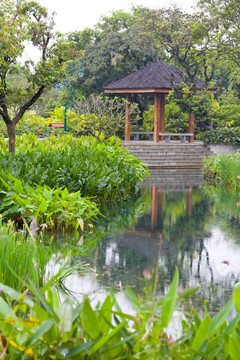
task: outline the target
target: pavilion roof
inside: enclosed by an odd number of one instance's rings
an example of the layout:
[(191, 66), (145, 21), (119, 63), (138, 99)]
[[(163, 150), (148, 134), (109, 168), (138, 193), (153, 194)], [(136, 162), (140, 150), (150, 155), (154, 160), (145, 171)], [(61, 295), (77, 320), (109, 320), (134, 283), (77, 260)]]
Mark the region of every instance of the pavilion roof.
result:
[[(104, 87), (105, 92), (132, 92), (130, 91), (139, 92), (154, 92), (159, 90), (161, 92), (170, 92), (173, 88), (173, 82), (180, 85), (184, 80), (184, 72), (160, 60), (123, 78), (108, 85)], [(197, 89), (200, 90), (204, 88), (204, 81), (203, 81), (195, 77), (195, 81)]]

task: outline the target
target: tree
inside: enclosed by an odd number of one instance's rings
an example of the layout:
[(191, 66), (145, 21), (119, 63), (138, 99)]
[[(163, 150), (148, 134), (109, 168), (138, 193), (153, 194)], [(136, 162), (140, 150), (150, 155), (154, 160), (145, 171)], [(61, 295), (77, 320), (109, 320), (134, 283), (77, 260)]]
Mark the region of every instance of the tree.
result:
[[(119, 131), (123, 130), (124, 125), (125, 113), (125, 108), (127, 103), (127, 100), (116, 97), (112, 99), (108, 97), (104, 97), (100, 95), (93, 95), (88, 98), (82, 98), (75, 104), (74, 109), (80, 116), (79, 131), (85, 134), (89, 134), (96, 138), (100, 142), (105, 140), (111, 137), (116, 135)], [(135, 115), (136, 120), (138, 117), (138, 111), (136, 103), (131, 103), (130, 111), (132, 115)]]
[[(0, 114), (7, 127), (9, 139), (9, 152), (15, 152), (15, 127), (21, 119), (25, 112), (31, 108), (46, 90), (50, 88), (54, 83), (64, 75), (65, 66), (68, 61), (76, 56), (75, 45), (67, 43), (62, 40), (60, 34), (53, 33), (54, 23), (53, 15), (49, 16), (46, 8), (40, 6), (37, 2), (21, 0), (2, 0), (0, 14)], [(36, 64), (32, 61), (26, 61), (23, 68), (24, 70), (25, 79), (19, 83), (15, 81), (13, 75), (18, 66), (17, 61), (22, 54), (27, 41), (28, 41), (40, 51), (40, 59)]]
[[(84, 77), (78, 81), (78, 86), (82, 95), (89, 96), (94, 93), (97, 94), (102, 93), (104, 86), (146, 66), (157, 60), (159, 51), (153, 48), (151, 44), (142, 38), (136, 26), (141, 10), (133, 8), (130, 14), (121, 10), (113, 12), (108, 16), (102, 17), (99, 22), (95, 25), (93, 33), (89, 32), (86, 28), (83, 32), (69, 34), (69, 38), (77, 42), (76, 46), (82, 45), (85, 53), (84, 68)], [(87, 42), (82, 40), (88, 38)]]
[(194, 14), (190, 14), (183, 12), (178, 7), (168, 8), (169, 9), (151, 10), (143, 13), (137, 25), (141, 31), (143, 36), (147, 36), (152, 45), (159, 49), (160, 45), (164, 49), (165, 55), (171, 63), (185, 72), (187, 77), (186, 81), (193, 85), (191, 91), (195, 91), (194, 80), (196, 76), (201, 77), (205, 82), (206, 88), (212, 79), (220, 56), (221, 54), (219, 50), (218, 44), (212, 41), (212, 33), (215, 31), (210, 19), (199, 12)]

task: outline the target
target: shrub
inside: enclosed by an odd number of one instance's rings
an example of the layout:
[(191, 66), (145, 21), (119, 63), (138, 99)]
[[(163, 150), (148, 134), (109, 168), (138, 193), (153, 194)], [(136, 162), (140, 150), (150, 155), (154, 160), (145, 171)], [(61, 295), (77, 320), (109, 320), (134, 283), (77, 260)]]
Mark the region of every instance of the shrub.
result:
[(15, 177), (32, 186), (36, 184), (49, 186), (50, 188), (61, 187), (67, 187), (70, 193), (80, 191), (83, 196), (93, 196), (98, 198), (98, 200), (105, 201), (115, 198), (123, 198), (135, 192), (137, 183), (145, 180), (145, 176), (148, 174), (146, 166), (119, 145), (119, 142), (113, 138), (105, 143), (99, 143), (96, 139), (89, 137), (75, 138), (70, 135), (56, 138), (51, 137), (41, 142), (32, 134), (18, 139), (17, 151), (15, 157), (10, 154), (6, 154), (0, 155), (0, 163), (2, 171), (9, 172)]
[(214, 130), (205, 131), (205, 132), (201, 134), (200, 139), (201, 140), (206, 144), (224, 144), (229, 145), (227, 144), (234, 145), (240, 145), (240, 127), (236, 127), (232, 128), (225, 127), (223, 128), (218, 128)]
[(52, 189), (45, 185), (44, 186), (36, 185), (34, 188), (27, 184), (23, 186), (22, 182), (9, 175), (5, 175), (3, 180), (0, 176), (0, 181), (4, 189), (5, 190), (0, 190), (0, 198), (3, 197), (2, 203), (0, 206), (0, 210), (2, 213), (2, 218), (9, 217), (13, 220), (20, 221), (25, 218), (29, 223), (32, 217), (36, 218), (37, 225), (44, 224), (50, 229), (58, 230), (71, 228), (76, 229), (80, 228), (83, 231), (84, 226), (87, 221), (98, 214), (99, 212), (95, 204), (89, 200), (80, 196), (80, 192), (69, 193), (66, 187), (65, 189), (58, 188)]

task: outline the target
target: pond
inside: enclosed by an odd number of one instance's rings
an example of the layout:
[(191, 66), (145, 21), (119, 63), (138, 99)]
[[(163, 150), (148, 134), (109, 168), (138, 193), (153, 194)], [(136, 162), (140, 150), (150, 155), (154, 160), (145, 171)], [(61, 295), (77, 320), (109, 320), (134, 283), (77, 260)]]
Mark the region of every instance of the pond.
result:
[[(235, 283), (240, 280), (240, 243), (239, 232), (240, 226), (236, 203), (232, 205), (233, 210), (227, 210), (211, 197), (211, 192), (207, 191), (202, 184), (202, 176), (200, 171), (186, 171), (179, 172), (160, 171), (153, 174), (156, 180), (150, 179), (141, 189), (141, 197), (135, 201), (136, 207), (134, 212), (131, 206), (111, 210), (103, 220), (104, 226), (100, 221), (99, 232), (105, 234), (97, 243), (97, 247), (93, 247), (89, 256), (82, 255), (74, 260), (88, 266), (89, 270), (83, 273), (75, 272), (67, 278), (65, 286), (74, 297), (81, 301), (85, 293), (89, 295), (93, 302), (102, 302), (111, 289), (116, 293), (116, 297), (123, 311), (132, 312), (131, 306), (124, 292), (126, 285), (130, 286), (136, 294), (143, 294), (145, 285), (153, 286), (156, 271), (158, 273), (157, 284), (157, 296), (164, 294), (168, 291), (177, 265), (180, 275), (180, 287), (200, 285), (200, 290), (191, 300), (192, 305), (201, 310), (205, 299), (208, 299), (208, 309), (211, 314), (216, 313), (231, 297)], [(143, 274), (150, 280), (145, 280)]]

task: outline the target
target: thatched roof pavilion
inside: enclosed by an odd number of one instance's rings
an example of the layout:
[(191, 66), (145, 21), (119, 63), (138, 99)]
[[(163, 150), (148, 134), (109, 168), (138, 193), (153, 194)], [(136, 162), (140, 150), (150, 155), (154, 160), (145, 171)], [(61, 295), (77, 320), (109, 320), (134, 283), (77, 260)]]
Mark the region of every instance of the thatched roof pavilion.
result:
[[(128, 101), (131, 102), (131, 94), (154, 94), (154, 142), (159, 142), (159, 133), (165, 133), (165, 97), (170, 91), (174, 89), (174, 84), (181, 84), (184, 80), (184, 72), (172, 66), (167, 64), (160, 60), (146, 67), (104, 87), (104, 91), (107, 93), (125, 93)], [(125, 140), (130, 140), (130, 105), (126, 105), (126, 110), (125, 135)], [(194, 118), (193, 114), (189, 114), (189, 127), (188, 131), (190, 134), (194, 134)], [(197, 90), (202, 90), (204, 87), (204, 83), (201, 79), (194, 78)], [(193, 142), (195, 136), (190, 136), (188, 141)], [(163, 140), (164, 136), (161, 136), (161, 140)]]

